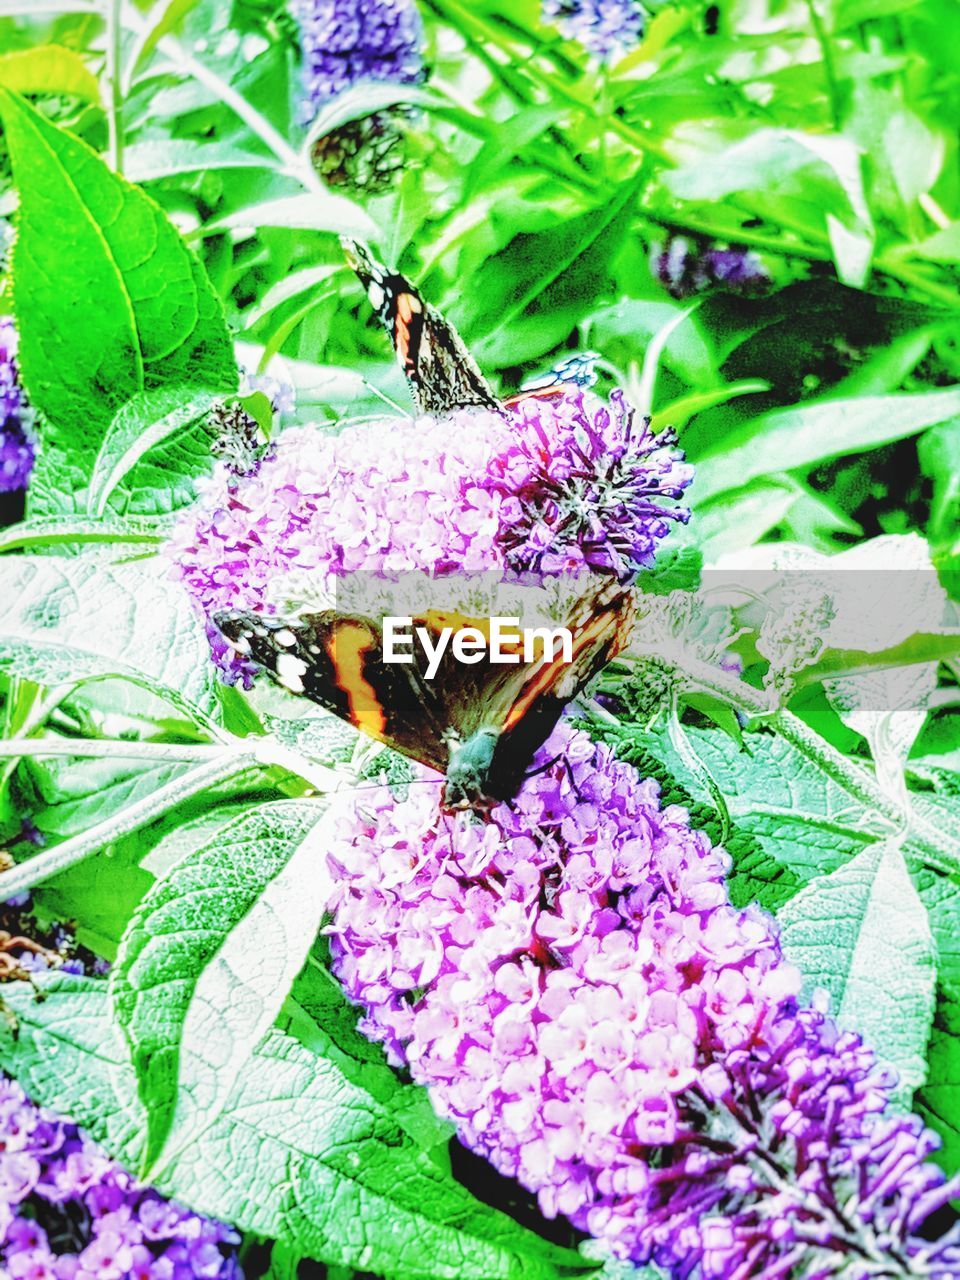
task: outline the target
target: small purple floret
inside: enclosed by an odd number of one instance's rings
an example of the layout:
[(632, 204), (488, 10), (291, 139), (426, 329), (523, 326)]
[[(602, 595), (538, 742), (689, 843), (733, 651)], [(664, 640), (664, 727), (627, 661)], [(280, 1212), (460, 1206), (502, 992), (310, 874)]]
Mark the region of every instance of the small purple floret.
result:
[(615, 62), (641, 41), (644, 29), (645, 12), (638, 0), (543, 0), (542, 11), (543, 21), (557, 26), (564, 38), (580, 43), (589, 53), (602, 62)]
[(20, 382), (16, 357), (17, 349), (17, 333), (11, 318), (3, 316), (0, 320), (0, 493), (21, 491), (27, 487), (34, 463), (35, 451), (33, 432), (33, 415)]

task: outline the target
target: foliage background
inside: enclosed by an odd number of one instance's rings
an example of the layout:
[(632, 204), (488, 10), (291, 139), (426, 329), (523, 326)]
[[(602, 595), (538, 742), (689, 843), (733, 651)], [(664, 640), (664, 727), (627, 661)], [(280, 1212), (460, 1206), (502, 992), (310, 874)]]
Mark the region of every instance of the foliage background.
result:
[[(3, 721), (0, 827), (17, 856), (21, 819), (28, 814), (49, 846), (15, 873), (50, 915), (79, 920), (81, 940), (115, 962), (113, 982), (51, 976), (47, 1001), (11, 987), (21, 1037), (0, 1042), (0, 1060), (39, 1099), (72, 1115), (167, 1191), (250, 1232), (249, 1272), (292, 1277), (299, 1259), (388, 1276), (551, 1276), (591, 1265), (569, 1237), (460, 1152), (416, 1088), (396, 1078), (362, 1039), (323, 964), (318, 893), (303, 892), (323, 841), (322, 817), (306, 797), (361, 757), (323, 718), (259, 688), (249, 700), (213, 679), (200, 626), (154, 550), (211, 465), (205, 411), (237, 387), (237, 360), (296, 386), (296, 419), (339, 423), (411, 408), (388, 346), (342, 258), (337, 234), (368, 240), (443, 309), (504, 392), (572, 350), (598, 350), (603, 374), (676, 428), (697, 471), (686, 541), (653, 580), (639, 667), (610, 672), (610, 688), (634, 690), (634, 719), (603, 730), (735, 855), (734, 895), (779, 913), (789, 954), (901, 1073), (902, 1093), (942, 1135), (945, 1166), (960, 1167), (960, 708), (956, 602), (960, 596), (960, 352), (958, 346), (960, 15), (951, 0), (766, 0), (657, 7), (636, 50), (604, 69), (542, 22), (533, 2), (426, 0), (427, 83), (360, 89), (330, 107), (309, 133), (301, 123), (295, 25), (266, 0), (161, 0), (160, 4), (0, 2), (3, 213), (19, 228), (2, 304), (18, 317), (23, 377), (42, 418), (42, 445), (25, 512), (1, 534)], [(395, 102), (408, 103), (405, 169), (382, 193), (328, 191), (310, 166), (311, 141), (334, 125)], [(755, 250), (772, 282), (762, 295), (672, 299), (650, 262), (674, 235)], [(897, 577), (867, 577), (869, 602), (829, 584), (794, 598), (789, 574), (711, 612), (715, 630), (694, 625), (725, 556), (733, 574), (773, 565), (784, 542)], [(744, 679), (716, 666), (720, 649), (739, 657)]]

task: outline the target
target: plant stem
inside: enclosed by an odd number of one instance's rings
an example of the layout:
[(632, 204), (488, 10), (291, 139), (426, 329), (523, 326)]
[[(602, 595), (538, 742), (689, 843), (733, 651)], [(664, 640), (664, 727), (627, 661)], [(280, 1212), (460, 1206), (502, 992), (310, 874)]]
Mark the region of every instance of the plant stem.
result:
[(128, 759), (159, 763), (194, 763), (224, 756), (224, 747), (211, 744), (168, 744), (132, 741), (58, 738), (47, 737), (39, 739), (12, 739), (0, 742), (0, 759), (15, 758), (65, 757), (99, 759)]
[(815, 0), (806, 0), (812, 26), (821, 50), (833, 125), (834, 129), (839, 132), (842, 124), (842, 116), (838, 81), (834, 64), (832, 48)]
[(122, 115), (123, 103), (123, 91), (121, 79), (122, 29), (120, 9), (122, 0), (109, 0), (106, 13), (106, 74), (108, 83), (109, 107), (107, 114), (108, 128), (108, 152), (110, 165), (118, 173), (122, 174), (124, 143)]
[[(325, 185), (309, 163), (305, 161), (269, 121), (224, 79), (186, 50), (174, 35), (165, 35), (157, 42), (157, 47), (178, 69), (206, 86), (256, 134), (277, 159), (288, 176), (293, 177), (309, 190), (321, 192), (326, 190)], [(146, 29), (146, 21), (133, 5), (127, 4), (124, 9), (124, 20), (130, 28), (140, 34)]]
[[(689, 690), (711, 694), (748, 718), (762, 720), (835, 782), (840, 788), (897, 832), (904, 832), (926, 866), (952, 876), (960, 875), (960, 840), (935, 825), (911, 807), (904, 807), (886, 793), (867, 770), (841, 753), (789, 710), (776, 707), (765, 693), (697, 658), (687, 655), (677, 669)], [(642, 658), (655, 657), (662, 660), (662, 653), (653, 648), (648, 652), (635, 646), (630, 652)]]
[(116, 840), (142, 828), (183, 801), (233, 777), (251, 766), (250, 756), (239, 756), (232, 752), (227, 755), (221, 753), (210, 761), (180, 776), (141, 800), (86, 831), (32, 857), (0, 875), (4, 897), (9, 898), (29, 890), (78, 864)]

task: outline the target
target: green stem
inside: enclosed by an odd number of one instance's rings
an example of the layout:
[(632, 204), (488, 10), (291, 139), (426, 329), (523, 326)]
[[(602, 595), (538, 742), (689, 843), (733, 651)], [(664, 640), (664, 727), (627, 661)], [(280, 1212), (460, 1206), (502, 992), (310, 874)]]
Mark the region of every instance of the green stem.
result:
[(842, 124), (842, 116), (840, 99), (839, 84), (834, 63), (832, 48), (815, 0), (807, 0), (807, 7), (810, 14), (812, 26), (821, 50), (834, 130), (839, 132)]
[(110, 165), (118, 173), (122, 174), (124, 143), (122, 116), (123, 102), (123, 91), (121, 78), (122, 36), (123, 31), (120, 12), (121, 0), (109, 0), (106, 15), (106, 75), (108, 84), (109, 108), (107, 113), (108, 129), (108, 152)]
[[(233, 111), (267, 147), (280, 163), (284, 172), (298, 181), (308, 190), (322, 192), (327, 189), (307, 159), (301, 156), (269, 121), (223, 78), (187, 51), (173, 35), (165, 35), (158, 41), (157, 48), (177, 69), (209, 88), (223, 104)], [(124, 17), (128, 26), (141, 35), (146, 27), (144, 17), (129, 3), (124, 10)]]
[[(700, 660), (687, 656), (678, 670), (688, 689), (711, 694), (748, 718), (761, 720), (772, 728), (868, 811), (875, 814), (897, 832), (907, 831), (910, 843), (917, 851), (926, 866), (952, 876), (960, 875), (960, 840), (938, 828), (913, 809), (899, 804), (878, 785), (870, 772), (841, 753), (790, 711), (775, 706), (766, 694)], [(638, 656), (663, 658), (659, 651), (652, 650), (648, 655), (636, 647), (631, 651)]]
[(132, 741), (58, 738), (47, 738), (37, 739), (13, 739), (0, 742), (0, 759), (19, 758), (65, 757), (95, 759), (119, 759), (144, 760), (155, 763), (194, 763), (224, 757), (224, 747), (211, 744), (168, 744)]
[(2, 874), (3, 893), (6, 899), (33, 889), (40, 884), (80, 863), (114, 841), (142, 828), (182, 802), (228, 780), (251, 766), (250, 756), (221, 755), (182, 775), (85, 832), (39, 853)]

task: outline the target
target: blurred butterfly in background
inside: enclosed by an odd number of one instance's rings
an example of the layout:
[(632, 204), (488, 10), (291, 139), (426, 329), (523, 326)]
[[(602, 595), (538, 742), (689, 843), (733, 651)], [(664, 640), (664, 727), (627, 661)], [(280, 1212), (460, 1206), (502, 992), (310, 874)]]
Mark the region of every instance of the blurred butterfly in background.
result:
[[(384, 662), (382, 620), (359, 613), (294, 611), (288, 616), (266, 616), (243, 610), (222, 611), (213, 620), (224, 637), (238, 652), (262, 665), (287, 691), (304, 696), (400, 752), (445, 775), (443, 802), (450, 809), (472, 808), (511, 798), (520, 787), (532, 757), (549, 735), (565, 707), (628, 642), (635, 617), (635, 598), (628, 585), (592, 576), (589, 589), (573, 601), (563, 623), (572, 633), (572, 662), (554, 659), (505, 665), (457, 662), (448, 648), (433, 679), (426, 679), (425, 658), (414, 645), (414, 663)], [(420, 413), (438, 415), (469, 407), (502, 412), (528, 396), (549, 397), (596, 382), (596, 353), (573, 354), (506, 401), (499, 401), (456, 331), (402, 274), (389, 270), (356, 241), (344, 241), (345, 252), (390, 338)], [(434, 633), (449, 625), (484, 627), (485, 622), (440, 608), (427, 610), (412, 623)], [(443, 578), (435, 580), (438, 593), (443, 591)]]

